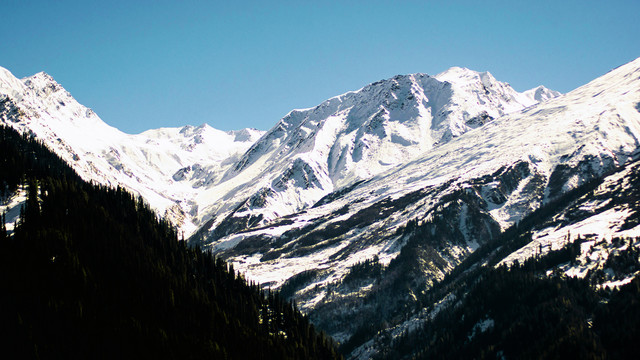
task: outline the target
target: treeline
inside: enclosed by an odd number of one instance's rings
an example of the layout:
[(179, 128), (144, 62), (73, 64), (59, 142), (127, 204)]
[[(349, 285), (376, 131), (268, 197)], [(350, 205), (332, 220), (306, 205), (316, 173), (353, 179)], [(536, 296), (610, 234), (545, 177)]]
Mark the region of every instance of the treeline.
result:
[[(394, 339), (378, 340), (392, 343), (391, 347), (384, 349), (378, 358), (393, 359), (405, 358), (422, 359), (493, 359), (497, 358), (518, 359), (563, 358), (596, 359), (634, 359), (640, 350), (640, 292), (640, 276), (618, 290), (597, 290), (590, 283), (589, 279), (568, 278), (560, 274), (546, 275), (547, 269), (574, 260), (579, 253), (579, 240), (559, 250), (551, 252), (543, 257), (532, 258), (521, 264), (486, 269), (476, 281), (466, 284), (469, 288), (458, 287), (453, 289), (456, 300), (443, 308), (420, 328), (414, 331), (404, 333)], [(637, 254), (635, 247), (629, 246), (626, 252)], [(635, 266), (639, 259), (635, 256)]]
[(86, 358), (257, 359), (320, 359), (339, 358), (331, 339), (316, 331), (307, 318), (299, 313), (293, 303), (284, 301), (277, 293), (266, 291), (254, 284), (249, 284), (226, 263), (199, 249), (189, 249), (169, 223), (157, 217), (143, 201), (120, 188), (114, 189), (83, 182), (67, 164), (32, 138), (21, 135), (6, 127), (0, 127), (0, 196), (5, 197), (21, 186), (27, 186), (28, 198), (12, 236), (0, 231), (0, 326), (3, 334), (0, 338), (3, 358)]
[(18, 187), (25, 184), (27, 178), (37, 179), (49, 177), (64, 178), (74, 181), (80, 182), (81, 178), (59, 157), (29, 135), (22, 135), (10, 128), (0, 124), (0, 201), (16, 191)]
[(378, 255), (375, 255), (373, 258), (358, 262), (350, 267), (349, 270), (342, 280), (343, 283), (348, 284), (357, 282), (362, 280), (375, 279), (379, 279), (383, 273), (384, 267), (379, 261)]

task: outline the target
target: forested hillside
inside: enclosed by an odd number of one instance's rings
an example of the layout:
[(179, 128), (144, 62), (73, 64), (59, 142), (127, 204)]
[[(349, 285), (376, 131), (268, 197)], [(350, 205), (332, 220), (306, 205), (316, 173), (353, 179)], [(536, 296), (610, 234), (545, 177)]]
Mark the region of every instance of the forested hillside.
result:
[[(410, 357), (416, 359), (545, 359), (549, 358), (604, 359), (634, 359), (640, 350), (640, 327), (640, 277), (636, 276), (632, 281), (618, 289), (594, 286), (601, 274), (594, 272), (582, 278), (571, 278), (563, 275), (562, 266), (574, 263), (579, 255), (581, 244), (585, 239), (577, 239), (565, 247), (538, 258), (533, 258), (522, 264), (472, 271), (473, 275), (450, 285), (448, 299), (432, 308), (432, 318), (413, 331), (406, 331), (388, 342), (393, 344), (375, 357), (382, 359), (394, 359)], [(610, 258), (610, 262), (626, 272), (635, 272), (640, 268), (638, 243), (640, 239), (613, 239), (612, 243), (622, 249), (618, 255)]]
[(279, 295), (247, 282), (222, 261), (198, 249), (189, 249), (177, 237), (175, 229), (167, 222), (157, 217), (142, 200), (119, 188), (113, 189), (84, 182), (60, 159), (35, 140), (0, 126), (0, 197), (4, 202), (19, 189), (26, 188), (28, 195), (14, 230), (9, 235), (3, 220), (0, 232), (0, 325), (3, 334), (0, 338), (2, 358), (79, 358), (83, 359), (148, 358), (196, 359), (209, 358), (277, 358), (281, 359), (338, 358), (331, 340), (316, 331), (306, 318), (299, 313), (294, 304), (283, 301)]

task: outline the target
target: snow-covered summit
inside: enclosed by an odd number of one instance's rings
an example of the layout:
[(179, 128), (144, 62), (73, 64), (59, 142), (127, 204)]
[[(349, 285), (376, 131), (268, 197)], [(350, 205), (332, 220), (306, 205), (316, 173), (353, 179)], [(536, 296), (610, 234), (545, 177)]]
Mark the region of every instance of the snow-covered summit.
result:
[(0, 91), (4, 94), (9, 94), (12, 96), (16, 96), (20, 94), (24, 91), (24, 84), (18, 79), (8, 70), (0, 66)]
[(535, 102), (541, 102), (546, 101), (559, 96), (562, 95), (559, 91), (551, 90), (541, 85), (537, 87), (523, 92), (524, 95), (530, 99)]
[[(513, 89), (508, 83), (500, 82), (489, 72), (478, 72), (465, 68), (457, 67), (453, 67), (435, 76), (439, 80), (451, 83), (465, 101), (472, 103), (486, 101), (496, 101), (496, 108), (500, 110), (493, 113), (489, 113), (492, 117), (496, 117), (519, 110), (525, 107), (560, 96), (561, 93), (540, 86), (520, 93)], [(483, 93), (490, 96), (484, 97), (478, 92)]]

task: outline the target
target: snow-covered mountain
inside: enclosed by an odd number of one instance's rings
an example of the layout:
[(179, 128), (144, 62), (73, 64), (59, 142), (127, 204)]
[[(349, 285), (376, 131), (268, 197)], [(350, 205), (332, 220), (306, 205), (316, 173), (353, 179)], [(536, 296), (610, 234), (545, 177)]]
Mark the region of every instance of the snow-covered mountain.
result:
[(75, 99), (47, 74), (41, 73), (19, 80), (6, 69), (0, 68), (0, 120), (21, 131), (32, 133), (71, 165), (84, 179), (112, 186), (121, 186), (142, 196), (159, 214), (163, 214), (180, 227), (187, 236), (197, 229), (190, 214), (197, 213), (198, 205), (192, 201), (195, 194), (222, 174), (264, 133), (254, 129), (224, 132), (204, 124), (198, 127), (166, 128), (151, 130), (135, 135), (126, 134), (106, 124), (91, 110), (78, 103)]
[(489, 72), (481, 73), (461, 68), (452, 68), (434, 77), (423, 74), (399, 76), (373, 83), (359, 90), (332, 98), (313, 108), (291, 111), (258, 141), (226, 172), (221, 181), (198, 195), (196, 202), (202, 205), (198, 223), (207, 223), (207, 229), (213, 231), (209, 241), (252, 227), (265, 225), (271, 221), (310, 207), (326, 195), (419, 158), (470, 130), (480, 127), (498, 117), (527, 107), (560, 94), (542, 87), (520, 94), (506, 83), (498, 82)]
[(359, 90), (330, 99), (314, 108), (292, 111), (267, 133), (252, 129), (222, 132), (207, 126), (151, 130), (135, 135), (126, 134), (106, 124), (91, 110), (81, 105), (47, 74), (42, 73), (20, 80), (0, 67), (0, 92), (3, 120), (19, 130), (33, 133), (73, 166), (86, 179), (113, 186), (120, 185), (142, 196), (160, 213), (168, 217), (188, 236), (204, 223), (210, 230), (232, 222), (234, 231), (262, 224), (311, 206), (327, 194), (410, 161), (464, 133), (502, 115), (560, 95), (541, 86), (520, 94), (491, 75), (455, 67), (434, 77), (423, 74), (399, 76), (371, 84)]
[[(340, 280), (354, 263), (378, 255), (385, 266), (396, 256), (406, 241), (382, 236), (374, 242), (359, 239), (394, 231), (419, 217), (394, 214), (396, 222), (382, 231), (380, 218), (398, 211), (416, 186), (392, 186), (386, 174), (407, 173), (411, 166), (439, 153), (450, 143), (457, 143), (467, 133), (479, 130), (504, 115), (528, 108), (541, 101), (557, 97), (559, 93), (540, 87), (520, 94), (488, 74), (460, 68), (452, 68), (433, 77), (423, 74), (400, 76), (372, 83), (359, 90), (334, 97), (311, 109), (291, 111), (267, 133), (247, 129), (235, 132), (222, 132), (206, 126), (151, 130), (137, 135), (125, 134), (105, 124), (90, 110), (79, 104), (49, 76), (43, 73), (19, 80), (4, 69), (0, 72), (1, 115), (4, 122), (24, 132), (33, 133), (66, 160), (86, 179), (114, 186), (119, 185), (141, 195), (159, 212), (181, 227), (187, 236), (203, 225), (191, 242), (200, 242), (230, 258), (252, 278), (277, 288), (310, 270), (318, 272), (309, 282), (319, 286), (313, 293), (298, 291), (298, 299), (306, 311), (311, 311), (318, 305), (332, 302), (324, 293), (324, 286)], [(339, 258), (327, 261), (341, 249)], [(345, 328), (344, 338), (354, 328)], [(403, 193), (399, 200), (391, 198)], [(432, 189), (429, 193), (443, 195)], [(430, 179), (426, 172), (421, 178)]]
[[(639, 58), (565, 95), (500, 116), (509, 103), (500, 103), (492, 96), (494, 116), (475, 128), (467, 125), (470, 119), (480, 119), (484, 111), (490, 116), (486, 91), (472, 93), (475, 97), (439, 102), (425, 84), (437, 86), (441, 74), (434, 78), (415, 76), (395, 78), (330, 100), (323, 105), (336, 107), (319, 124), (333, 123), (335, 138), (324, 143), (319, 135), (326, 128), (313, 121), (314, 112), (322, 112), (322, 106), (290, 114), (251, 148), (226, 176), (232, 177), (251, 168), (268, 168), (256, 196), (234, 208), (235, 215), (214, 221), (210, 234), (205, 227), (193, 241), (202, 241), (214, 251), (229, 259), (251, 279), (282, 290), (285, 295), (292, 296), (317, 324), (341, 341), (345, 341), (373, 318), (389, 321), (401, 315), (419, 293), (423, 293), (481, 245), (498, 237), (501, 232), (541, 206), (578, 187), (638, 158), (640, 141), (640, 62)], [(402, 103), (422, 96), (414, 89), (422, 89), (428, 101), (419, 101), (413, 116), (403, 116), (397, 123), (383, 116), (381, 131), (372, 135), (366, 131), (377, 113), (369, 108), (356, 128), (350, 130), (350, 113), (358, 109), (350, 99), (366, 92), (379, 95), (382, 114), (402, 112)], [(332, 184), (334, 192), (290, 215), (269, 214), (262, 210), (280, 209), (281, 189), (330, 189)], [(428, 123), (421, 142), (393, 142), (399, 124), (417, 124), (402, 129), (420, 130), (420, 119)], [(389, 148), (406, 150), (403, 162), (385, 167), (380, 164)], [(440, 122), (421, 114), (440, 114), (424, 104), (443, 104), (451, 116)], [(404, 97), (395, 92), (374, 91), (404, 81), (409, 85)], [(322, 152), (329, 154), (327, 163), (309, 163), (310, 154)], [(368, 139), (361, 158), (355, 150), (359, 143), (356, 139)], [(265, 159), (272, 156), (279, 160), (280, 168)], [(352, 139), (351, 146), (341, 146), (344, 138)], [(275, 169), (290, 169), (283, 178)], [(480, 73), (477, 82), (487, 88)], [(396, 99), (395, 106), (384, 103), (389, 99)], [(314, 145), (328, 144), (337, 151)], [(457, 89), (442, 82), (442, 89)], [(464, 89), (467, 82), (461, 81), (457, 86)], [(462, 71), (454, 68), (444, 74)], [(305, 149), (292, 154), (291, 149)], [(332, 164), (331, 159), (345, 159)], [(600, 226), (616, 226), (610, 222)], [(305, 163), (293, 169), (295, 163)]]

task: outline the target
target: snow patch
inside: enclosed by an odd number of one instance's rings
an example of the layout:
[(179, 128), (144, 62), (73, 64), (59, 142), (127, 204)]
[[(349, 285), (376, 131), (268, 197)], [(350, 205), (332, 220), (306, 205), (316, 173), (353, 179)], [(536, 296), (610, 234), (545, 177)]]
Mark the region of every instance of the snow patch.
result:
[(0, 204), (0, 214), (5, 214), (5, 218), (6, 220), (5, 224), (8, 234), (11, 235), (12, 234), (19, 219), (20, 218), (21, 210), (25, 205), (27, 200), (27, 190), (22, 186), (12, 195), (3, 200)]

